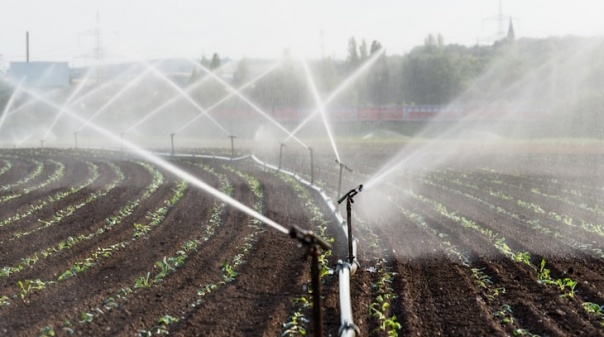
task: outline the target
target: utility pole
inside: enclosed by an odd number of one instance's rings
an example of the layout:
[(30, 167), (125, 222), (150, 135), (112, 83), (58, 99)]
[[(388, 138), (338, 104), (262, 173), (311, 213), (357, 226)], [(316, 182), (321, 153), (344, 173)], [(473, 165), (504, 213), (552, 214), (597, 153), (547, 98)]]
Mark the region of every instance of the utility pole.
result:
[(26, 62), (29, 63), (30, 61), (30, 48), (29, 31), (26, 31)]

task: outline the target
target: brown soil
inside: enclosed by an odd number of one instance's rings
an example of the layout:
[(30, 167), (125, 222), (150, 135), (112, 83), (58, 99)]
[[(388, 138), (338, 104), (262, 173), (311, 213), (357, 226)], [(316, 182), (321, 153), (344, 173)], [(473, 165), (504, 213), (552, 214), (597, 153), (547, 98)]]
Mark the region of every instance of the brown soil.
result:
[[(98, 165), (100, 176), (91, 186), (43, 208), (31, 215), (0, 228), (0, 268), (19, 265), (23, 258), (38, 253), (40, 260), (16, 272), (0, 277), (0, 336), (38, 336), (52, 329), (56, 335), (111, 336), (156, 335), (164, 330), (175, 336), (280, 336), (296, 311), (302, 313), (302, 326), (313, 336), (312, 309), (300, 305), (300, 298), (309, 297), (310, 261), (303, 258), (306, 249), (284, 234), (264, 225), (254, 226), (252, 217), (230, 206), (217, 213), (218, 200), (192, 185), (159, 223), (141, 237), (133, 237), (135, 223), (148, 224), (149, 213), (166, 206), (180, 180), (161, 168), (165, 182), (111, 230), (94, 235), (119, 208), (140, 197), (153, 178), (137, 160), (118, 153), (46, 149), (42, 151), (0, 150), (0, 157), (9, 160), (14, 167), (0, 177), (0, 185), (9, 184), (29, 175), (35, 166), (30, 159), (63, 162), (66, 174), (56, 183), (6, 202), (0, 220), (19, 213), (49, 194), (80, 185), (90, 177), (87, 162)], [(499, 157), (453, 163), (448, 171), (419, 170), (404, 172), (379, 188), (358, 194), (353, 205), (353, 232), (359, 240), (359, 268), (351, 280), (353, 318), (362, 336), (387, 336), (383, 321), (370, 307), (384, 309), (385, 318), (400, 323), (399, 336), (507, 336), (530, 333), (543, 336), (604, 336), (599, 319), (582, 309), (586, 302), (604, 305), (604, 260), (594, 252), (604, 244), (604, 236), (579, 226), (569, 226), (552, 219), (550, 212), (568, 215), (576, 222), (601, 223), (602, 213), (575, 205), (597, 205), (604, 195), (593, 183), (602, 173), (592, 167), (568, 167), (568, 162), (599, 163), (601, 158), (593, 154), (573, 155), (571, 159), (547, 152), (522, 159), (526, 166)], [(301, 199), (294, 186), (274, 173), (245, 161), (236, 163), (196, 159), (172, 163), (220, 190), (225, 177), (232, 187), (232, 197), (250, 208), (259, 206), (262, 214), (288, 228), (292, 225), (317, 231), (308, 201)], [(125, 175), (124, 183), (54, 225), (18, 239), (13, 234), (34, 228), (44, 219), (109, 185), (117, 176), (107, 162), (115, 163)], [(340, 325), (338, 278), (336, 274), (323, 277), (323, 315), (325, 336), (337, 336)], [(338, 259), (347, 260), (347, 244), (342, 230), (314, 191), (310, 191), (326, 222), (328, 235), (335, 239), (328, 266), (334, 268)], [(183, 264), (149, 287), (134, 287), (139, 278), (158, 274), (158, 261), (178, 255), (193, 240), (198, 248), (188, 251)], [(571, 296), (558, 286), (540, 284), (537, 271), (543, 259), (554, 280), (568, 278), (578, 282)], [(70, 237), (91, 236), (72, 247), (43, 258), (40, 252)], [(367, 165), (344, 177), (343, 188), (355, 186), (378, 167)], [(501, 238), (514, 253), (528, 252), (530, 265), (511, 258), (498, 249), (493, 238)], [(316, 181), (337, 182), (339, 171), (331, 165), (315, 169)], [(58, 279), (62, 273), (90, 257), (93, 265), (67, 279)], [(228, 167), (258, 179), (263, 195), (259, 200), (249, 182)], [(225, 281), (225, 267), (235, 261), (242, 261), (234, 266), (235, 278)], [(31, 289), (21, 297), (24, 286), (45, 281), (45, 289)], [(374, 163), (386, 162), (388, 154), (373, 151)], [(117, 244), (120, 248), (103, 257), (94, 253)], [(46, 179), (41, 178), (11, 189), (15, 193)], [(541, 206), (543, 214), (521, 205), (518, 200)], [(451, 216), (474, 223), (481, 231), (455, 220)], [(384, 289), (378, 286), (385, 275), (391, 276)], [(441, 204), (450, 212), (448, 217), (435, 203)], [(327, 191), (333, 196), (335, 188), (328, 182)], [(158, 321), (174, 319), (162, 326)], [(50, 163), (44, 172), (55, 170)], [(482, 284), (476, 277), (483, 274)]]

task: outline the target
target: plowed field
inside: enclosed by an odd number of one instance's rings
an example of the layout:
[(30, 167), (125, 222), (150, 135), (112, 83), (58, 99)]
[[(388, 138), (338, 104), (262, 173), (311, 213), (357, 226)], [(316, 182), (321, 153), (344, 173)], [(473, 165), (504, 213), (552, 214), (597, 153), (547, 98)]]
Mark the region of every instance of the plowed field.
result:
[[(0, 152), (0, 336), (80, 335), (85, 336), (147, 336), (167, 333), (177, 336), (271, 336), (313, 334), (310, 287), (310, 262), (297, 242), (222, 202), (159, 167), (123, 153), (91, 150), (19, 149)], [(548, 154), (485, 156), (428, 169), (401, 170), (378, 187), (357, 195), (353, 207), (353, 233), (359, 240), (359, 269), (350, 279), (354, 320), (362, 336), (500, 336), (523, 335), (558, 336), (604, 336), (604, 250), (604, 171), (603, 158), (594, 154)], [(290, 177), (245, 160), (235, 162), (196, 158), (169, 159), (172, 163), (285, 227), (296, 225), (334, 239), (332, 252), (324, 256), (327, 268), (334, 268), (338, 259), (345, 260), (348, 252), (342, 229), (316, 192)], [(326, 273), (322, 279), (323, 311), (325, 336), (337, 336), (340, 325), (337, 273)], [(335, 198), (339, 171), (332, 160), (318, 158), (314, 180)], [(344, 176), (343, 190), (368, 180), (378, 166), (365, 165)], [(307, 179), (308, 163), (301, 163), (295, 170)], [(371, 152), (379, 163), (392, 154)]]

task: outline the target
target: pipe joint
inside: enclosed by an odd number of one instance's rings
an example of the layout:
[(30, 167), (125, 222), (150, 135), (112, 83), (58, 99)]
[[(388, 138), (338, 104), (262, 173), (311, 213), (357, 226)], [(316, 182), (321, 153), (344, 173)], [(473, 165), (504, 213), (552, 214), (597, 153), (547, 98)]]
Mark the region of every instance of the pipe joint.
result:
[(343, 269), (347, 269), (351, 271), (352, 270), (352, 266), (349, 262), (345, 262), (341, 260), (338, 260), (336, 268), (336, 272), (338, 273)]
[(348, 334), (348, 333), (351, 329), (354, 333), (354, 336), (359, 336), (360, 334), (360, 330), (358, 327), (358, 326), (351, 322), (345, 321), (340, 327), (338, 332), (339, 336), (342, 336), (344, 334)]

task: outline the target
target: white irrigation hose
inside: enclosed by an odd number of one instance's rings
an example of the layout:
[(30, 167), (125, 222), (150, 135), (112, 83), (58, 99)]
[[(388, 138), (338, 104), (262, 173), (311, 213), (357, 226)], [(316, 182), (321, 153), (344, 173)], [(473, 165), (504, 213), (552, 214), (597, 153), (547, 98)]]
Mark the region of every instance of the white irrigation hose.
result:
[[(339, 260), (336, 268), (339, 280), (339, 290), (341, 325), (339, 332), (339, 337), (356, 337), (360, 335), (358, 327), (354, 323), (351, 303), (350, 286), (350, 278), (356, 271), (359, 266), (358, 259), (354, 259), (353, 264)], [(236, 158), (216, 156), (188, 154), (181, 154), (157, 153), (158, 155), (178, 157), (201, 158), (227, 160), (240, 160), (250, 158), (263, 167), (278, 171), (296, 178), (300, 182), (310, 187), (318, 192), (338, 221), (347, 239), (348, 239), (347, 223), (340, 214), (334, 204), (324, 191), (319, 187), (302, 178), (295, 173), (280, 169), (276, 166), (267, 163), (261, 160), (254, 155), (248, 155)], [(357, 256), (358, 239), (353, 237), (352, 246), (353, 256)]]
[(340, 306), (341, 326), (338, 333), (340, 337), (346, 336), (349, 337), (355, 337), (360, 334), (358, 327), (353, 322), (352, 308), (350, 298), (350, 277), (353, 269), (356, 269), (349, 263), (345, 263), (340, 260), (338, 262), (337, 270), (339, 278)]

